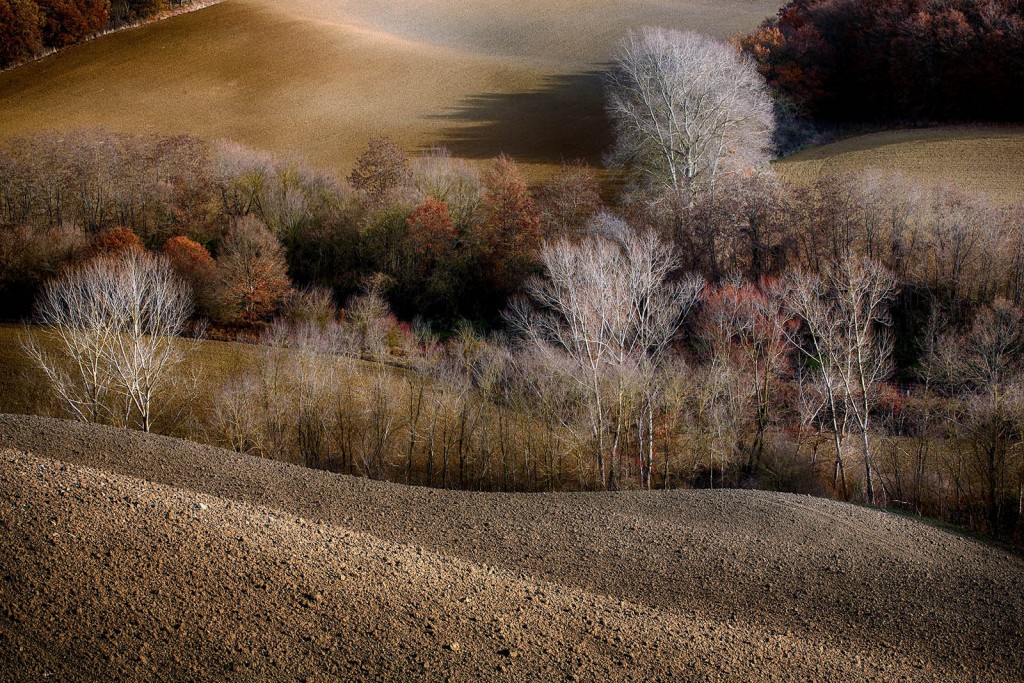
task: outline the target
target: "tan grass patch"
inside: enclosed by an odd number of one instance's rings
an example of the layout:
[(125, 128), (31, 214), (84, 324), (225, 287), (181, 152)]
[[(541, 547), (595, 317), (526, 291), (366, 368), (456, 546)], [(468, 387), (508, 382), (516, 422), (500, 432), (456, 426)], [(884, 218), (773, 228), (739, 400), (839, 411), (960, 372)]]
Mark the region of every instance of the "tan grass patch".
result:
[(797, 183), (811, 182), (820, 172), (876, 169), (898, 172), (910, 178), (930, 184), (954, 183), (968, 190), (988, 193), (997, 201), (1010, 202), (1024, 201), (1024, 126), (992, 126), (959, 126), (912, 130), (889, 131), (853, 137), (831, 144), (802, 151), (776, 164), (776, 169), (781, 176)]

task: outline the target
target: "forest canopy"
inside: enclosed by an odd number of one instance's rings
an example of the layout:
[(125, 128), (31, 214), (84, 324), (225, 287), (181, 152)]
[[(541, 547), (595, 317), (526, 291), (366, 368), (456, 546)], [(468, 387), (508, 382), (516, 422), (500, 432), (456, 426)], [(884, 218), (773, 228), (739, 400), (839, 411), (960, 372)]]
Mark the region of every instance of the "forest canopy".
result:
[(0, 68), (27, 61), (47, 51), (67, 47), (104, 30), (149, 18), (174, 6), (190, 3), (190, 0), (0, 0)]
[(771, 86), (805, 115), (839, 123), (938, 120), (1010, 120), (1018, 117), (1024, 96), (1024, 4), (1020, 0), (792, 0), (755, 32), (739, 39), (740, 48), (754, 58)]

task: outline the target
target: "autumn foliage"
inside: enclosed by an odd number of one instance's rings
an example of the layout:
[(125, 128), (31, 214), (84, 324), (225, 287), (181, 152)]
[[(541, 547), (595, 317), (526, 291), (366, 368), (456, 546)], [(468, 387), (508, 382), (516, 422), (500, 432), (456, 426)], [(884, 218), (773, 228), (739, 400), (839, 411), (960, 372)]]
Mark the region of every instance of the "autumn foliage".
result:
[(415, 253), (420, 259), (420, 269), (425, 270), (438, 261), (444, 258), (453, 248), (457, 233), (447, 204), (429, 196), (407, 219), (409, 234)]
[[(168, 8), (171, 3), (166, 0), (121, 0), (114, 5), (108, 0), (0, 0), (0, 68), (28, 60), (48, 50), (67, 47), (104, 30), (151, 17)], [(175, 0), (174, 4), (179, 5), (188, 0)]]
[(203, 315), (210, 315), (216, 308), (216, 292), (217, 264), (204, 246), (185, 236), (177, 236), (168, 240), (163, 247), (163, 253), (167, 258), (173, 271), (181, 278), (190, 285), (196, 310)]
[(0, 0), (0, 66), (25, 60), (42, 50), (42, 42), (41, 19), (39, 6), (31, 0)]
[(493, 164), (484, 176), (483, 219), (482, 235), (490, 255), (490, 264), (495, 281), (505, 285), (509, 291), (515, 290), (528, 273), (537, 256), (541, 242), (541, 217), (524, 179), (515, 163), (503, 154)]
[(246, 217), (235, 221), (224, 239), (218, 259), (220, 282), (225, 309), (223, 321), (236, 324), (249, 325), (268, 319), (286, 299), (291, 292), (291, 282), (288, 276), (284, 252), (280, 243), (265, 225), (256, 218)]
[(142, 243), (138, 236), (129, 228), (123, 226), (100, 232), (93, 239), (91, 249), (94, 254), (109, 254), (129, 250), (138, 250), (142, 248)]
[(793, 0), (753, 33), (738, 40), (740, 47), (758, 62), (760, 71), (777, 91), (803, 108), (806, 114), (834, 121), (950, 120), (1004, 120), (1016, 117), (1024, 100), (1024, 3), (1014, 0)]
[(60, 48), (73, 44), (84, 37), (99, 31), (107, 25), (109, 19), (110, 5), (109, 0), (36, 0), (43, 18), (43, 42), (47, 47)]

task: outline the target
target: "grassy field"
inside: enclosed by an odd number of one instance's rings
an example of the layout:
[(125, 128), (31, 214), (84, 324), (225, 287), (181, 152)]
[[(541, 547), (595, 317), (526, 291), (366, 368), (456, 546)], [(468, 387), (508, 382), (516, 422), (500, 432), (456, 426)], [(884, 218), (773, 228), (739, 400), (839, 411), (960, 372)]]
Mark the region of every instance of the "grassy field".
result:
[(969, 190), (985, 192), (1000, 202), (1024, 201), (1024, 126), (961, 126), (882, 132), (848, 138), (838, 142), (802, 151), (776, 163), (776, 169), (780, 175), (795, 182), (810, 182), (822, 171), (844, 171), (870, 169), (901, 172), (912, 179), (935, 184), (955, 183)]
[[(0, 375), (0, 413), (34, 414), (47, 411), (51, 401), (45, 377), (26, 355), (21, 345), (25, 331), (22, 325), (5, 324), (0, 326), (0, 365), (4, 370)], [(257, 365), (259, 348), (248, 344), (205, 340), (194, 346), (195, 366), (201, 368), (202, 381), (198, 384), (198, 395), (195, 409), (199, 415), (211, 408), (216, 393), (230, 379)]]
[(599, 79), (594, 75), (610, 58), (616, 41), (629, 27), (652, 24), (695, 29), (722, 37), (751, 28), (778, 8), (778, 0), (695, 0), (650, 2), (603, 0), (506, 3), (502, 0), (454, 0), (441, 7), (429, 0), (290, 0), (225, 0), (221, 4), (134, 30), (112, 34), (0, 75), (0, 138), (38, 130), (101, 126), (127, 132), (191, 133), (210, 138), (224, 138), (281, 154), (298, 156), (323, 169), (346, 172), (370, 135), (385, 133), (413, 151), (442, 143), (464, 158), (483, 159), (506, 151), (536, 170), (579, 156), (598, 162), (608, 140)]
[[(265, 348), (252, 344), (204, 339), (200, 341), (182, 340), (178, 343), (187, 345), (188, 367), (194, 369), (194, 375), (186, 376), (187, 381), (179, 382), (184, 392), (173, 392), (171, 412), (183, 410), (200, 422), (206, 421), (213, 412), (220, 393), (229, 382), (249, 374), (260, 367)], [(15, 324), (0, 324), (0, 400), (0, 413), (53, 415), (59, 417), (68, 417), (65, 411), (55, 403), (46, 378), (23, 351), (24, 326)], [(407, 376), (411, 371), (398, 366), (344, 357), (337, 357), (338, 364), (354, 364), (359, 377), (372, 377), (381, 372), (397, 377)], [(158, 423), (156, 429), (175, 433), (178, 429), (167, 429), (167, 425)], [(188, 405), (179, 405), (186, 400)]]

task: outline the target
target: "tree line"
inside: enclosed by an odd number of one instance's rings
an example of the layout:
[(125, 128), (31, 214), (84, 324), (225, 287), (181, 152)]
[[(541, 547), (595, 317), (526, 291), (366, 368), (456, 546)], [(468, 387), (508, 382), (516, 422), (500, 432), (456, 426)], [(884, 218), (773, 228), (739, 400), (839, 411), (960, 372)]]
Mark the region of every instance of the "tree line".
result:
[(959, 120), (1015, 121), (1024, 101), (1020, 86), (1024, 76), (1024, 4), (1017, 0), (943, 0), (936, 2), (917, 0), (792, 0), (751, 34), (737, 38), (738, 45), (757, 62), (759, 70), (781, 97), (781, 103), (807, 117), (838, 123), (875, 123)]
[(103, 31), (151, 18), (172, 7), (191, 3), (193, 0), (0, 0), (0, 69), (32, 59), (47, 51), (64, 48)]

